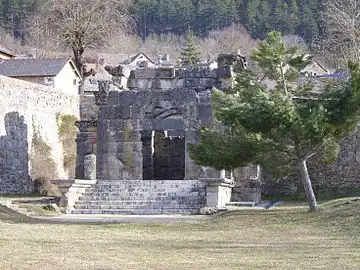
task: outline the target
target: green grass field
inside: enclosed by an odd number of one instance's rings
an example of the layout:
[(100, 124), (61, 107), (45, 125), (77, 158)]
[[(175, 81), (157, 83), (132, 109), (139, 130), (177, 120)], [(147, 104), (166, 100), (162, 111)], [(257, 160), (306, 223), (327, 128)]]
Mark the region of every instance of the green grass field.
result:
[(360, 199), (346, 198), (323, 203), (321, 213), (308, 213), (306, 207), (288, 206), (279, 207), (271, 210), (242, 210), (224, 213), (209, 220), (196, 223), (147, 223), (100, 225), (81, 225), (36, 223), (30, 218), (25, 218), (0, 206), (0, 269), (122, 269), (284, 269), (360, 269)]

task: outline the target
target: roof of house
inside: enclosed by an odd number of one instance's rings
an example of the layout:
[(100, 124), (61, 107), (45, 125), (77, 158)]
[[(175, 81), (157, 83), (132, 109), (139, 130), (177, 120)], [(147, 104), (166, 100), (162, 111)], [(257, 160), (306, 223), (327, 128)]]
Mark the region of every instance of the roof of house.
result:
[(26, 59), (4, 60), (0, 60), (0, 74), (11, 77), (21, 77), (42, 76), (56, 76), (64, 66), (67, 62), (71, 61), (70, 62), (79, 77), (79, 73), (70, 59), (63, 58), (61, 59)]
[(14, 57), (15, 55), (7, 49), (3, 47), (0, 46), (0, 53), (5, 54), (11, 57)]
[(142, 55), (147, 58), (147, 60), (153, 64), (155, 64), (154, 61), (151, 60), (148, 56), (143, 53), (139, 53), (135, 55), (126, 60), (121, 62), (120, 64), (122, 64), (126, 65), (132, 63), (138, 56)]

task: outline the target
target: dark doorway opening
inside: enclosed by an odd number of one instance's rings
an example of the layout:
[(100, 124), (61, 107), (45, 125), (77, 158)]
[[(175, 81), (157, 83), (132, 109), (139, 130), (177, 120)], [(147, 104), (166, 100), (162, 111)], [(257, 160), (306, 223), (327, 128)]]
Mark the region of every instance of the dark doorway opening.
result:
[(168, 131), (149, 131), (147, 132), (143, 132), (142, 136), (143, 148), (142, 152), (143, 156), (143, 179), (148, 180), (154, 179), (155, 180), (179, 180), (184, 179), (185, 175), (185, 138), (182, 136), (168, 136)]

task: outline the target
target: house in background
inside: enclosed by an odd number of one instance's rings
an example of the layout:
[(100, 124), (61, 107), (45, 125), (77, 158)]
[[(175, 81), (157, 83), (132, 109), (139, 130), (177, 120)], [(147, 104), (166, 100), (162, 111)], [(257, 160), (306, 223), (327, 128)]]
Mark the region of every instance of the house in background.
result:
[(13, 54), (8, 50), (2, 47), (0, 47), (0, 59), (4, 60), (13, 59), (15, 58), (15, 55)]
[(139, 68), (156, 68), (157, 66), (157, 64), (153, 61), (146, 55), (144, 53), (140, 53), (136, 55), (135, 55), (124, 61), (120, 62), (120, 65), (125, 66), (130, 69), (133, 70)]
[(131, 57), (126, 60), (119, 63), (123, 68), (123, 73), (125, 78), (129, 77), (132, 70), (140, 69), (145, 68), (157, 68), (158, 66), (155, 62), (148, 57), (145, 53), (139, 53), (136, 55)]
[(314, 59), (313, 59), (310, 64), (303, 69), (301, 70), (300, 74), (303, 76), (311, 76), (309, 77), (315, 76), (327, 74), (329, 74), (329, 70), (322, 64), (318, 61)]
[(65, 93), (72, 95), (79, 93), (79, 85), (81, 78), (80, 74), (76, 68), (74, 62), (70, 59), (16, 59), (14, 60), (0, 60), (0, 75), (23, 80), (56, 88), (63, 91)]

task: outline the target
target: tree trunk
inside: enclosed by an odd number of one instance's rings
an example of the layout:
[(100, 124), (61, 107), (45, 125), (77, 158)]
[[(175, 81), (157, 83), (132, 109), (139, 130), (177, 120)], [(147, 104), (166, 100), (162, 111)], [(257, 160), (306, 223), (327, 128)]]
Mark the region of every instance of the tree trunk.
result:
[(312, 186), (307, 167), (306, 162), (306, 160), (302, 160), (299, 164), (299, 168), (301, 173), (302, 179), (304, 186), (304, 188), (309, 205), (309, 207), (310, 211), (315, 212), (319, 212), (320, 210), (318, 206), (314, 192)]
[(79, 94), (82, 95), (84, 94), (84, 71), (82, 58), (82, 54), (83, 50), (78, 50), (75, 48), (73, 48), (74, 61), (77, 69), (78, 69), (81, 78), (80, 79), (79, 90)]

